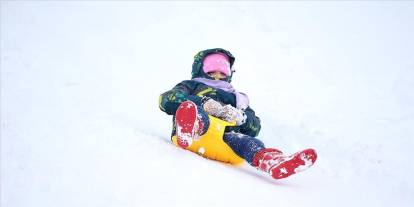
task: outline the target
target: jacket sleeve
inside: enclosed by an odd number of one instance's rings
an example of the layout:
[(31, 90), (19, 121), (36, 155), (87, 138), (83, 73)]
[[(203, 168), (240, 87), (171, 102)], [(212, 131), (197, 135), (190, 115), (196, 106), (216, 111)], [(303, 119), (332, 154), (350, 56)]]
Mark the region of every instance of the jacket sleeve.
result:
[(184, 81), (175, 86), (174, 88), (160, 95), (159, 100), (159, 108), (163, 111), (170, 115), (174, 115), (177, 109), (180, 104), (181, 103), (188, 100), (193, 101), (196, 105), (201, 105), (201, 98), (197, 96), (192, 94), (193, 90), (191, 86), (188, 82)]
[(247, 122), (240, 126), (240, 132), (247, 135), (254, 137), (256, 137), (259, 133), (261, 128), (260, 119), (260, 118), (256, 116), (254, 111), (249, 107), (245, 110), (246, 117), (247, 115), (246, 121)]

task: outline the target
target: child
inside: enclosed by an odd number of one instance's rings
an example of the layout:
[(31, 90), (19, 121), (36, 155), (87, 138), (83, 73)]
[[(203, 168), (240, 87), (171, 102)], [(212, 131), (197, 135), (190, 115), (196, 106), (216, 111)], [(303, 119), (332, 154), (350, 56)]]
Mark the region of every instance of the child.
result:
[(254, 111), (249, 105), (249, 100), (246, 94), (236, 91), (230, 83), (234, 72), (232, 69), (235, 59), (229, 51), (219, 48), (201, 51), (194, 58), (194, 62), (192, 66), (192, 79), (183, 81), (170, 90), (164, 93), (160, 97), (160, 109), (170, 115), (174, 115), (173, 129), (172, 136), (177, 135), (177, 142), (179, 146), (185, 148), (191, 145), (192, 140), (197, 138), (205, 133), (209, 126), (209, 121), (208, 114), (229, 122), (235, 122), (237, 126), (230, 126), (226, 127), (223, 137), (224, 142), (239, 156), (247, 161), (250, 165), (270, 174), (273, 178), (278, 179), (284, 178), (310, 167), (315, 162), (317, 157), (316, 152), (312, 149), (307, 149), (296, 153), (290, 156), (286, 156), (279, 150), (272, 148), (266, 148), (261, 140), (255, 138), (261, 129), (260, 120), (256, 115)]

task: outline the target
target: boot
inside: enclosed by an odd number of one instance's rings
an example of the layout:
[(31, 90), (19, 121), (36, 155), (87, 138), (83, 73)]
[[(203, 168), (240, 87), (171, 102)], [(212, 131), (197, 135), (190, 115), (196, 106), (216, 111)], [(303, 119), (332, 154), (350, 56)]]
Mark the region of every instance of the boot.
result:
[(193, 140), (199, 139), (203, 130), (204, 125), (198, 113), (197, 105), (191, 101), (185, 101), (180, 104), (176, 112), (175, 117), (176, 129), (177, 141), (178, 145), (184, 149), (191, 145)]
[(316, 151), (312, 149), (308, 149), (301, 151), (289, 156), (285, 156), (282, 152), (276, 149), (266, 148), (256, 153), (253, 160), (252, 165), (263, 171), (268, 173), (275, 179), (280, 179), (288, 177), (299, 172), (303, 171), (307, 169), (313, 165), (317, 158)]

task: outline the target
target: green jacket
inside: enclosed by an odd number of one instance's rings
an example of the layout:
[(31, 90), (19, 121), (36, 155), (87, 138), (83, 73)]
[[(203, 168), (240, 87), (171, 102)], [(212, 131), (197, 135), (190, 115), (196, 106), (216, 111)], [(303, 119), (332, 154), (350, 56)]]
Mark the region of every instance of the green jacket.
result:
[[(185, 101), (190, 100), (197, 104), (197, 105), (201, 106), (201, 97), (206, 96), (211, 98), (224, 104), (229, 104), (236, 108), (236, 98), (234, 94), (226, 92), (222, 90), (211, 87), (202, 83), (190, 80), (186, 80), (178, 84), (172, 89), (160, 95), (159, 105), (160, 109), (170, 115), (174, 115), (180, 103)], [(244, 111), (247, 117), (246, 122), (242, 126), (227, 127), (226, 132), (232, 131), (248, 135), (253, 137), (257, 136), (259, 132), (261, 127), (260, 123), (260, 119), (256, 116), (254, 111), (249, 107)], [(173, 125), (173, 136), (175, 133), (175, 125)]]

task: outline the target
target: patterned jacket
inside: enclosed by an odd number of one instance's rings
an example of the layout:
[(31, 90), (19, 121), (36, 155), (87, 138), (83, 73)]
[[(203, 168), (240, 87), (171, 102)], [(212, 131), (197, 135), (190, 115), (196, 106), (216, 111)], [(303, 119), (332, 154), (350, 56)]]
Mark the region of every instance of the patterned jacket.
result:
[[(234, 94), (226, 92), (220, 89), (216, 89), (202, 83), (190, 80), (186, 80), (178, 84), (172, 89), (162, 94), (161, 93), (159, 104), (160, 109), (170, 115), (174, 115), (180, 103), (184, 101), (190, 100), (197, 104), (197, 105), (201, 106), (201, 97), (206, 96), (211, 98), (224, 104), (229, 104), (236, 108), (236, 98)], [(259, 132), (261, 127), (260, 123), (260, 119), (256, 116), (254, 111), (250, 107), (246, 107), (248, 108), (244, 111), (247, 117), (246, 121), (247, 122), (240, 126), (231, 127), (227, 127), (226, 132), (232, 131), (237, 132), (248, 135), (253, 137), (257, 136)], [(173, 136), (175, 133), (175, 124), (173, 127)]]

